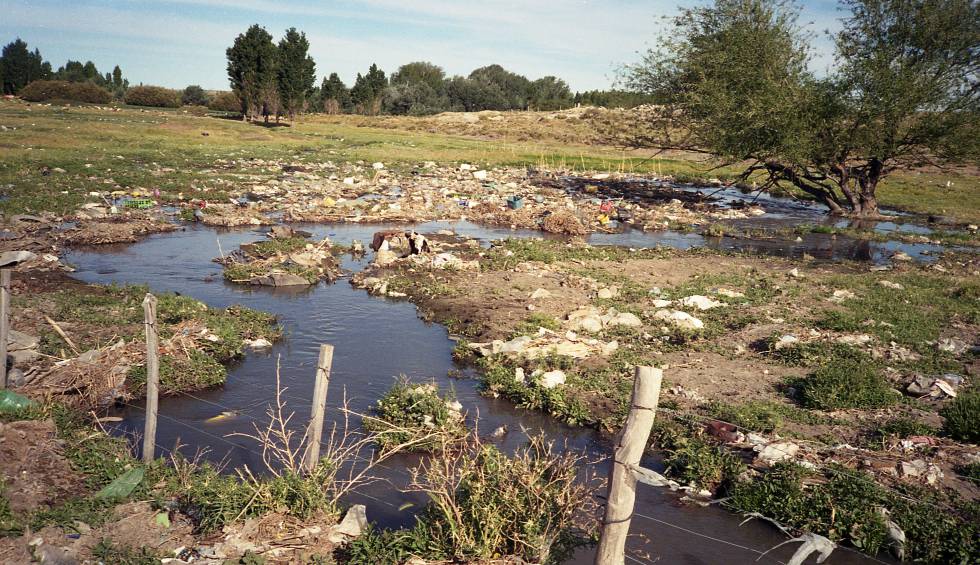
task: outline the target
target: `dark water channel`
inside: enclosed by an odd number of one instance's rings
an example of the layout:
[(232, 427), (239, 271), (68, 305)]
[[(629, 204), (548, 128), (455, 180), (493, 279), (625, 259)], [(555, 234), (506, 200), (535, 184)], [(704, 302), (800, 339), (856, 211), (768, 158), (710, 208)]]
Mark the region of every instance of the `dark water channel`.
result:
[[(446, 376), (454, 367), (451, 355), (453, 345), (444, 327), (421, 321), (412, 303), (371, 296), (343, 281), (302, 290), (241, 287), (225, 283), (213, 258), (218, 255), (218, 241), (225, 252), (264, 236), (251, 229), (218, 231), (200, 226), (178, 232), (153, 236), (137, 244), (73, 251), (67, 259), (77, 267), (76, 277), (87, 282), (148, 284), (154, 292), (175, 291), (198, 299), (215, 308), (238, 303), (275, 313), (286, 329), (286, 337), (265, 354), (250, 353), (230, 369), (226, 386), (192, 395), (161, 399), (157, 444), (170, 447), (180, 441), (186, 454), (205, 447), (211, 460), (227, 460), (231, 467), (247, 463), (252, 470), (263, 469), (253, 441), (227, 434), (252, 431), (253, 421), (264, 422), (266, 406), (274, 397), (277, 359), (289, 409), (295, 411), (297, 424), (307, 422), (319, 345), (326, 342), (336, 346), (328, 398), (328, 424), (338, 418), (345, 394), (351, 410), (366, 412), (388, 389), (397, 375), (435, 381), (444, 390), (452, 385), (471, 420), (478, 418), (483, 434), (505, 424), (511, 432), (498, 442), (505, 451), (525, 442), (523, 430), (540, 431), (570, 449), (584, 450), (598, 457), (608, 453), (608, 441), (591, 430), (564, 426), (541, 414), (517, 409), (508, 402), (482, 397), (473, 378), (454, 379)], [(641, 562), (701, 564), (756, 562), (759, 553), (786, 540), (775, 528), (755, 521), (739, 526), (741, 518), (715, 507), (703, 508), (681, 505), (674, 494), (650, 487), (640, 487), (638, 499), (630, 544)], [(409, 456), (388, 460), (382, 472), (390, 481), (367, 486), (347, 502), (367, 504), (369, 519), (387, 528), (412, 524), (413, 513), (426, 502), (419, 496), (399, 491), (416, 459)], [(592, 242), (644, 247), (660, 244), (678, 247), (712, 244), (684, 234), (630, 234), (593, 236)], [(346, 225), (307, 226), (318, 238), (328, 234), (333, 242), (369, 241), (372, 233), (387, 226)], [(417, 226), (423, 232), (449, 227), (482, 240), (540, 235), (534, 232), (487, 229), (464, 223), (454, 225), (433, 223)], [(139, 432), (144, 425), (141, 408), (125, 408), (118, 433)], [(786, 562), (796, 546), (781, 547), (761, 559), (760, 563)], [(862, 563), (868, 560), (854, 552), (838, 550), (828, 563)], [(344, 268), (355, 271), (366, 266), (366, 260), (344, 259)], [(591, 563), (591, 550), (580, 550), (573, 563)], [(825, 251), (828, 258), (852, 254), (832, 248)], [(794, 255), (796, 250), (762, 249), (757, 251)], [(747, 242), (723, 241), (715, 244), (737, 246)], [(817, 255), (803, 244), (800, 250)], [(405, 503), (415, 506), (398, 510)], [(233, 415), (221, 416), (228, 409)]]

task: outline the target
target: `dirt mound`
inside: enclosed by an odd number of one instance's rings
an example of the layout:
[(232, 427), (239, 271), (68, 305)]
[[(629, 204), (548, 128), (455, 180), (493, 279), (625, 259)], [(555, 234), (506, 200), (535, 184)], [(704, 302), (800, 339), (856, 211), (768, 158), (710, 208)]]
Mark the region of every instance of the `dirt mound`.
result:
[(22, 515), (40, 507), (52, 506), (71, 496), (77, 496), (85, 491), (81, 477), (74, 472), (62, 452), (62, 443), (57, 438), (55, 424), (50, 420), (40, 421), (19, 421), (8, 423), (0, 423), (0, 473), (5, 483), (4, 491), (13, 513)]
[(141, 237), (150, 234), (174, 231), (178, 229), (176, 225), (151, 219), (129, 219), (131, 220), (111, 221), (85, 222), (72, 229), (67, 230), (58, 235), (58, 240), (65, 245), (97, 245), (119, 243), (134, 243)]

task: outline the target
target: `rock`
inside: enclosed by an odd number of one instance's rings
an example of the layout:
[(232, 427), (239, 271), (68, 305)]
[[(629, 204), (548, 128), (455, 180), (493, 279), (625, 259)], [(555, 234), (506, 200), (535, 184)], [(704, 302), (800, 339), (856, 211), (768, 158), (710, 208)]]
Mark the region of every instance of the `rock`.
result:
[(758, 452), (757, 460), (771, 465), (771, 464), (789, 459), (795, 457), (800, 448), (799, 445), (789, 442), (774, 442), (757, 448)]
[(929, 464), (925, 461), (921, 459), (910, 461), (901, 461), (898, 466), (900, 477), (917, 478), (924, 476), (928, 471)]
[(773, 345), (773, 349), (778, 350), (788, 347), (792, 346), (800, 341), (796, 336), (787, 334), (779, 338)]
[(598, 290), (597, 297), (600, 299), (609, 299), (613, 298), (618, 295), (618, 289), (605, 287)]
[(730, 298), (744, 298), (745, 294), (741, 292), (725, 288), (719, 288), (714, 291), (716, 294)]
[(473, 171), (472, 176), (477, 180), (478, 180), (482, 181), (487, 179), (488, 175), (487, 171), (483, 170)]
[(642, 327), (643, 323), (639, 317), (631, 313), (626, 312), (622, 313), (618, 313), (606, 322), (606, 326)]
[(702, 295), (694, 295), (681, 299), (680, 303), (685, 306), (692, 307), (702, 311), (707, 310), (721, 306), (724, 306), (724, 303), (714, 300)]
[(273, 344), (268, 340), (263, 338), (259, 338), (251, 341), (246, 341), (246, 345), (251, 349), (256, 350), (261, 350), (271, 348)]
[(657, 308), (666, 308), (674, 302), (670, 300), (658, 299), (652, 302), (653, 306)]
[(799, 271), (798, 268), (794, 268), (788, 272), (788, 275), (793, 278), (799, 278), (802, 276)]
[(36, 255), (28, 251), (10, 251), (6, 252), (0, 253), (0, 267), (7, 268), (12, 268), (19, 264), (27, 262), (36, 259)]
[(468, 262), (451, 253), (439, 253), (432, 258), (432, 264), (433, 268), (443, 269), (474, 270), (479, 268), (479, 261), (472, 261)]
[(520, 367), (515, 368), (515, 382), (523, 384), (526, 382), (526, 378), (524, 369)]
[(36, 337), (13, 329), (9, 329), (7, 343), (8, 349), (8, 353), (15, 351), (34, 349), (38, 348), (39, 344), (39, 339)]
[(951, 353), (955, 355), (959, 355), (965, 352), (969, 349), (969, 346), (961, 340), (954, 338), (943, 338), (938, 341), (937, 348), (939, 351)]
[(537, 300), (549, 298), (553, 295), (547, 290), (542, 288), (537, 288), (532, 294), (531, 292), (530, 298), (533, 300)]
[(385, 166), (382, 162), (376, 162), (372, 164), (372, 168), (375, 170), (382, 170), (386, 167)]
[(878, 283), (880, 286), (897, 290), (901, 290), (905, 288), (901, 284), (892, 282), (887, 280), (880, 280)]
[(837, 337), (835, 341), (848, 345), (861, 346), (865, 345), (872, 341), (872, 336), (865, 334), (858, 334), (854, 335), (845, 335)]
[(560, 370), (544, 372), (540, 377), (540, 386), (547, 389), (551, 389), (566, 383), (566, 376), (564, 372)]
[(497, 342), (494, 342), (494, 353), (499, 353), (510, 354), (508, 353), (520, 354), (525, 350), (532, 340), (531, 336), (519, 336), (507, 342), (501, 342), (499, 347), (495, 346)]
[(490, 435), (491, 438), (498, 439), (504, 437), (508, 431), (507, 426), (503, 425), (495, 429)]
[(933, 379), (930, 377), (918, 375), (907, 385), (906, 390), (910, 395), (917, 396), (922, 396), (930, 394), (932, 390)]
[(375, 255), (374, 263), (376, 266), (383, 267), (390, 265), (399, 259), (398, 255), (394, 252), (388, 249), (379, 249)]
[(368, 529), (368, 522), (366, 514), (366, 506), (357, 504), (351, 506), (344, 518), (339, 524), (330, 529), (328, 536), (328, 541), (335, 544), (340, 544), (356, 538), (362, 535)]
[(256, 285), (279, 287), (294, 286), (309, 286), (310, 282), (305, 278), (295, 274), (286, 272), (277, 272), (253, 278), (250, 283)]
[(832, 295), (828, 300), (834, 302), (841, 302), (845, 300), (856, 298), (856, 295), (852, 292), (845, 289), (835, 290)]
[(664, 309), (657, 311), (654, 315), (655, 319), (661, 320), (669, 322), (678, 328), (685, 330), (694, 331), (704, 329), (704, 324), (701, 320), (681, 311)]
[(909, 262), (913, 260), (906, 252), (898, 251), (891, 256), (892, 261)]
[(568, 314), (569, 325), (569, 329), (573, 331), (584, 331), (594, 333), (601, 331), (603, 327), (603, 322), (596, 309), (588, 307), (585, 307)]

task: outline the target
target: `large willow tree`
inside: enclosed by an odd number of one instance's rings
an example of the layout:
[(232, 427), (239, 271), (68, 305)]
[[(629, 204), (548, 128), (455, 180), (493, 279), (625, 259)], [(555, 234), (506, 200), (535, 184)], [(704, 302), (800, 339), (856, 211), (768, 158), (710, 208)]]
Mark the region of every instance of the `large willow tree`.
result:
[(798, 9), (792, 2), (779, 0), (717, 0), (713, 5), (682, 10), (657, 50), (650, 51), (639, 64), (628, 68), (627, 81), (635, 90), (653, 95), (665, 104), (635, 141), (638, 145), (705, 153), (743, 167), (745, 177), (763, 172), (767, 186), (790, 184), (823, 203), (834, 213), (873, 218), (879, 214), (875, 189), (892, 171), (929, 165), (942, 167), (977, 160), (980, 52), (980, 4), (972, 0), (847, 0), (842, 4), (848, 13), (836, 38), (835, 68), (828, 77), (816, 77), (808, 70), (809, 38), (798, 24)]

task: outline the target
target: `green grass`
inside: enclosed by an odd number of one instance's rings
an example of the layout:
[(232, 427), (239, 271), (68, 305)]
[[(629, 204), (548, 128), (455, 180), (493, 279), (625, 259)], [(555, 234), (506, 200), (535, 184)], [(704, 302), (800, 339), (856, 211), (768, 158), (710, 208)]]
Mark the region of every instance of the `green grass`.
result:
[(962, 279), (952, 281), (947, 277), (917, 272), (913, 273), (889, 275), (886, 279), (899, 284), (905, 288), (895, 289), (882, 286), (877, 282), (885, 277), (866, 275), (841, 276), (827, 282), (834, 288), (851, 289), (858, 297), (844, 300), (838, 307), (825, 310), (816, 320), (818, 327), (841, 332), (866, 332), (875, 335), (885, 343), (892, 341), (912, 347), (921, 353), (929, 347), (925, 342), (934, 341), (940, 337), (942, 331), (958, 322), (970, 324), (980, 324), (980, 282)]
[(831, 419), (797, 407), (770, 401), (751, 401), (739, 404), (730, 404), (713, 401), (706, 408), (707, 414), (711, 417), (753, 431), (767, 433), (778, 430), (788, 421), (813, 425), (834, 423)]
[[(617, 147), (579, 144), (551, 134), (539, 124), (527, 131), (505, 131), (500, 139), (490, 140), (420, 129), (418, 120), (348, 116), (303, 116), (289, 127), (269, 128), (232, 119), (186, 114), (181, 111), (124, 107), (116, 113), (85, 106), (31, 106), (15, 101), (0, 101), (0, 119), (8, 128), (0, 145), (0, 187), (13, 184), (0, 208), (5, 215), (45, 211), (69, 213), (88, 200), (88, 191), (127, 190), (150, 187), (161, 190), (163, 200), (205, 197), (218, 202), (229, 197), (243, 173), (273, 179), (275, 171), (261, 171), (234, 163), (238, 158), (279, 159), (300, 162), (347, 161), (384, 162), (390, 169), (407, 170), (424, 161), (543, 167), (574, 171), (615, 171), (672, 175), (683, 181), (709, 177), (734, 179), (737, 169), (680, 158), (651, 158), (644, 152), (625, 153)], [(899, 173), (882, 182), (878, 197), (882, 205), (941, 215), (976, 223), (980, 218), (980, 192), (976, 175)], [(42, 167), (65, 169), (66, 173), (41, 174)], [(228, 159), (231, 163), (215, 168), (217, 159)], [(947, 190), (946, 180), (954, 182)]]
[(905, 560), (932, 563), (972, 563), (980, 559), (977, 524), (964, 508), (953, 512), (946, 510), (939, 496), (922, 492), (903, 497), (882, 488), (861, 473), (844, 468), (832, 470), (828, 481), (818, 474), (793, 463), (780, 463), (759, 480), (738, 483), (726, 505), (740, 512), (757, 512), (791, 528), (824, 535), (834, 541), (846, 541), (872, 556), (886, 549), (889, 543), (886, 527), (878, 508), (888, 509), (891, 518), (907, 536)]
[(819, 366), (808, 376), (795, 380), (791, 383), (801, 404), (806, 408), (822, 410), (835, 410), (851, 408), (880, 408), (896, 403), (900, 397), (883, 375), (881, 367), (867, 356), (857, 350), (852, 349), (833, 356)]

